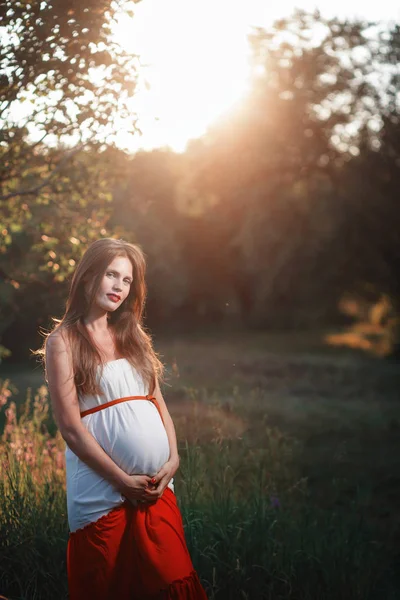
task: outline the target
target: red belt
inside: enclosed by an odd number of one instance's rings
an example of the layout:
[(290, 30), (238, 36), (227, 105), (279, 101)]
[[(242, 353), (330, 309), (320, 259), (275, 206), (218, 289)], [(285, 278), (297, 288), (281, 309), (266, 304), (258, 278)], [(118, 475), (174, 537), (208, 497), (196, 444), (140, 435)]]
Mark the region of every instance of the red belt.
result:
[(155, 397), (150, 395), (144, 396), (131, 396), (115, 399), (106, 403), (99, 405), (87, 410), (81, 412), (80, 414), (81, 418), (93, 413), (103, 410), (117, 404), (128, 401), (133, 400), (143, 399), (152, 401), (156, 407), (159, 413), (163, 422), (163, 420), (159, 405)]

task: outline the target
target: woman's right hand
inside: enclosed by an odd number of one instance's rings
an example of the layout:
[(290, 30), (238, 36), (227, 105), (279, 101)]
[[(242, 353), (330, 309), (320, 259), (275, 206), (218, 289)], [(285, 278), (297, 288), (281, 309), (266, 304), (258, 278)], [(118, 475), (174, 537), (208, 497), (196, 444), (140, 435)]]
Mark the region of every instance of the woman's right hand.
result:
[(149, 499), (145, 491), (149, 487), (151, 487), (151, 478), (147, 475), (127, 475), (121, 487), (121, 491), (122, 495), (126, 497), (129, 501), (136, 505), (136, 502), (142, 503), (147, 505), (154, 503), (154, 499)]

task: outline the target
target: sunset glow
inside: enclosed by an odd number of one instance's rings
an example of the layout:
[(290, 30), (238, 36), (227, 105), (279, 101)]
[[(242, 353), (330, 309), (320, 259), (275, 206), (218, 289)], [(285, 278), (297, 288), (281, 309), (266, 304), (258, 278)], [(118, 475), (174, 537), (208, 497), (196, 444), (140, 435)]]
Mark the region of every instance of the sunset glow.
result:
[(238, 2), (227, 0), (147, 0), (134, 5), (134, 17), (121, 16), (115, 32), (116, 39), (126, 50), (140, 56), (139, 84), (132, 102), (132, 113), (138, 115), (138, 124), (144, 135), (135, 139), (126, 134), (122, 125), (117, 136), (118, 145), (132, 151), (139, 148), (149, 149), (166, 145), (177, 152), (184, 151), (188, 140), (202, 136), (211, 124), (243, 98), (249, 85), (249, 50), (247, 38), (252, 26), (268, 27), (275, 19), (291, 14), (296, 5), (311, 12), (316, 8), (327, 16), (356, 17), (371, 13), (370, 17), (389, 19), (396, 14), (390, 0), (381, 0), (379, 16), (374, 14), (372, 4), (369, 9), (359, 0), (355, 0), (350, 11), (344, 0), (339, 0), (335, 5), (325, 2), (282, 0), (279, 4), (271, 5), (262, 0), (249, 0)]
[[(141, 11), (140, 17), (131, 19), (124, 18), (120, 20), (117, 35), (124, 47), (141, 56), (141, 61), (149, 66), (141, 68), (141, 82), (132, 107), (140, 116), (139, 124), (145, 133), (145, 138), (137, 141), (148, 148), (165, 144), (177, 151), (182, 151), (189, 139), (202, 135), (210, 123), (227, 110), (245, 94), (248, 80), (248, 47), (246, 37), (248, 30), (243, 8), (236, 8), (226, 1), (216, 3), (209, 0), (201, 2), (185, 2), (175, 0), (167, 3), (149, 1), (137, 6), (137, 12)], [(145, 79), (150, 86), (146, 90)], [(146, 27), (139, 27), (145, 23)]]

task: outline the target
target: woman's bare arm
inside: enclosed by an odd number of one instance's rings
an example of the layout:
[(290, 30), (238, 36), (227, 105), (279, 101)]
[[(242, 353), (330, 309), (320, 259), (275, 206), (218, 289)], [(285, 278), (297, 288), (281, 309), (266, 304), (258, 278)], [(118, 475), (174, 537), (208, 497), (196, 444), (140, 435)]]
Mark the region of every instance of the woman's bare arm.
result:
[(153, 478), (155, 489), (147, 489), (146, 494), (150, 501), (159, 499), (172, 478), (175, 474), (179, 467), (180, 459), (178, 452), (175, 428), (162, 394), (157, 380), (154, 394), (158, 403), (169, 442), (170, 452), (169, 459), (161, 468)]
[(164, 424), (168, 439), (170, 448), (170, 455), (169, 460), (177, 461), (179, 465), (179, 455), (177, 445), (177, 440), (175, 428), (161, 391), (157, 379), (154, 394), (158, 403)]
[(54, 418), (63, 438), (71, 450), (84, 462), (101, 476), (108, 481), (123, 494), (131, 499), (143, 496), (136, 491), (138, 486), (144, 490), (151, 478), (146, 475), (131, 476), (125, 473), (106, 453), (91, 434), (86, 430), (81, 421), (79, 403), (73, 374), (72, 357), (66, 335), (57, 330), (49, 336), (46, 345), (46, 364), (47, 378)]

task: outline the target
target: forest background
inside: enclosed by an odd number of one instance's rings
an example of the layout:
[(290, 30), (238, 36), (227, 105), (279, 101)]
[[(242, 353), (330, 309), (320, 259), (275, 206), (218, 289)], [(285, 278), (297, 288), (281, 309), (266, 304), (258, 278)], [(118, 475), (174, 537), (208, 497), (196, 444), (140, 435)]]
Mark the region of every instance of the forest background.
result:
[(113, 17), (134, 4), (95, 0), (66, 10), (61, 2), (5, 2), (2, 7), (0, 216), (0, 332), (3, 356), (12, 351), (12, 361), (24, 360), (38, 343), (38, 328), (51, 326), (50, 315), (62, 314), (70, 276), (87, 244), (101, 236), (119, 236), (141, 245), (148, 259), (148, 287), (147, 319), (150, 327), (187, 331), (194, 327), (289, 329), (348, 325), (364, 321), (351, 342), (390, 355), (398, 342), (400, 241), (398, 199), (400, 149), (398, 103), (400, 37), (398, 28), (365, 22), (347, 22), (299, 12), (274, 24), (269, 30), (254, 29), (250, 37), (252, 52), (252, 83), (248, 96), (210, 127), (205, 136), (189, 142), (186, 151), (179, 153), (164, 149), (129, 154), (115, 146), (117, 131), (137, 133), (137, 122), (129, 106), (138, 79), (138, 57), (130, 55), (110, 35)]

